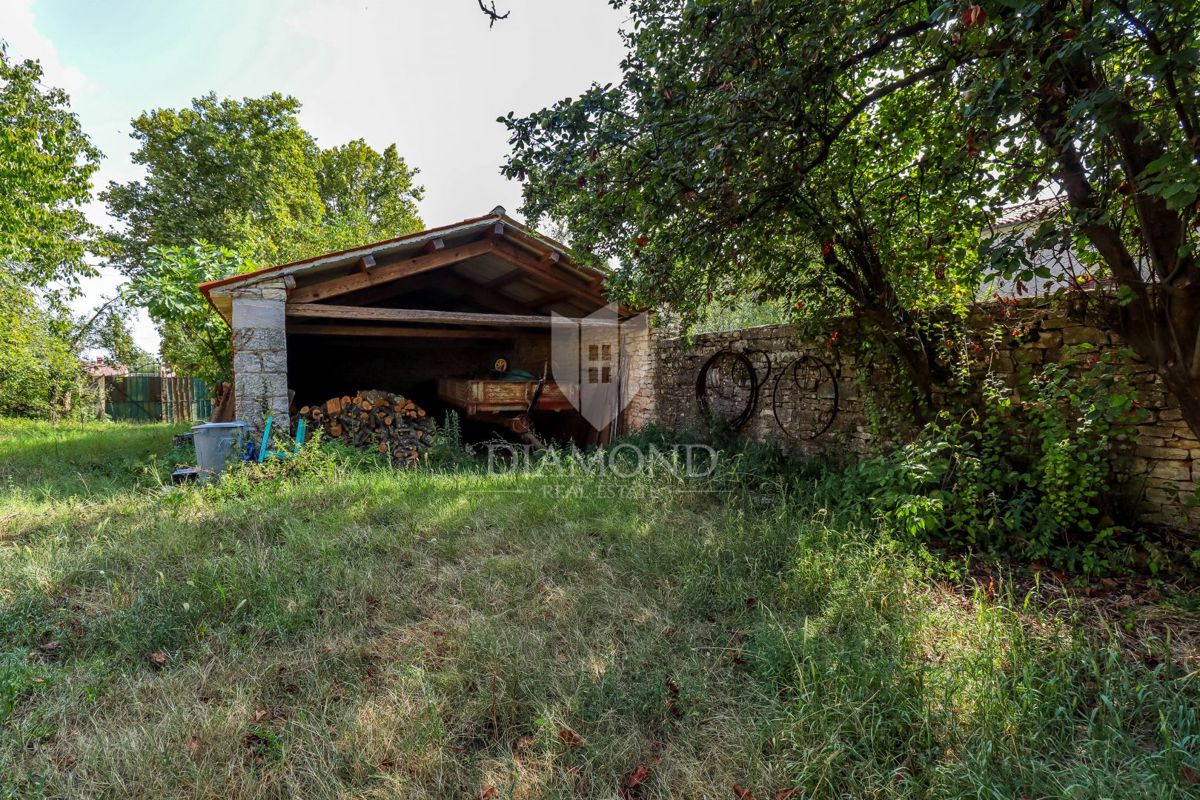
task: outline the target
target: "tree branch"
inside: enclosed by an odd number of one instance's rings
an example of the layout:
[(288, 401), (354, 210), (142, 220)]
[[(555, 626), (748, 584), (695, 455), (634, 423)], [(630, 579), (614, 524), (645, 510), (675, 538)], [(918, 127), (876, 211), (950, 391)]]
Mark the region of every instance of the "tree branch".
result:
[(490, 19), (489, 28), (493, 27), (496, 21), (507, 19), (512, 11), (508, 11), (500, 14), (496, 9), (494, 0), (492, 0), (490, 8), (484, 4), (484, 0), (477, 0), (480, 10)]

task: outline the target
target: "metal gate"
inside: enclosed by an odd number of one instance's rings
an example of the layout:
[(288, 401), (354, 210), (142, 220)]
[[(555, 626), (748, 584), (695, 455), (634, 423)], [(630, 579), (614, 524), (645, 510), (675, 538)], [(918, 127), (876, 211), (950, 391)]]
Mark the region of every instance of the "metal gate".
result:
[(206, 384), (198, 378), (166, 376), (155, 373), (132, 373), (124, 376), (106, 378), (107, 394), (104, 405), (104, 414), (114, 420), (156, 422), (174, 422), (207, 420), (212, 414), (212, 399)]

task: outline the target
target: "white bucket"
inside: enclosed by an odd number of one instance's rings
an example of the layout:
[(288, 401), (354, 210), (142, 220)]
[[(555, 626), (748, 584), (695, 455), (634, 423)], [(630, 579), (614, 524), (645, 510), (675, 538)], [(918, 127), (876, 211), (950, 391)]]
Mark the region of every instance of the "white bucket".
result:
[(224, 469), (232, 453), (241, 453), (248, 426), (243, 422), (228, 422), (226, 423), (206, 423), (192, 427), (199, 479), (202, 483), (220, 474)]

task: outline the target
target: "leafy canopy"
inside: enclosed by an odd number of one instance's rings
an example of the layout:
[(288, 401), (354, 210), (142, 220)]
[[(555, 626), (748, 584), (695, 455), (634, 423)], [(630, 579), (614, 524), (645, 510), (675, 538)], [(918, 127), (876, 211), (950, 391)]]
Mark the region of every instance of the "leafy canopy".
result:
[(91, 199), (91, 179), (101, 155), (83, 132), (77, 116), (69, 110), (69, 98), (63, 90), (42, 85), (43, 70), (36, 61), (12, 62), (0, 43), (0, 268), (26, 286), (46, 287), (63, 281), (69, 284), (93, 271), (84, 260), (86, 242), (93, 231), (80, 207)]
[(623, 262), (613, 286), (632, 302), (666, 304), (689, 320), (711, 315), (712, 304), (768, 303), (791, 310), (792, 317), (822, 325), (851, 312), (865, 319), (882, 340), (891, 343), (926, 396), (932, 382), (927, 329), (918, 317), (932, 307), (963, 311), (979, 281), (975, 256), (984, 210), (971, 202), (987, 175), (983, 166), (964, 152), (957, 137), (936, 125), (926, 112), (956, 95), (947, 60), (937, 62), (924, 86), (891, 85), (892, 66), (856, 65), (849, 89), (830, 97), (810, 90), (812, 57), (826, 42), (842, 4), (812, 4), (805, 15), (791, 3), (679, 3), (613, 2), (632, 14), (621, 84), (598, 87), (524, 118), (505, 117), (513, 150), (503, 172), (526, 182), (524, 211), (531, 219), (561, 218), (576, 245), (596, 258)]
[(124, 230), (112, 233), (115, 261), (130, 275), (150, 266), (153, 247), (187, 247), (198, 241), (236, 249), (258, 262), (277, 263), (337, 248), (350, 238), (360, 241), (391, 237), (419, 229), (422, 223), (415, 208), (423, 190), (414, 184), (415, 173), (390, 145), (381, 155), (360, 140), (324, 151), (298, 121), (299, 101), (276, 93), (259, 98), (218, 99), (214, 93), (195, 99), (189, 108), (150, 110), (132, 121), (133, 137), (139, 144), (133, 160), (146, 168), (146, 178), (122, 184), (111, 183), (103, 195), (110, 213), (124, 224)]
[(212, 383), (230, 378), (232, 362), (231, 342), (228, 329), (197, 288), (198, 284), (250, 271), (255, 266), (235, 250), (205, 243), (196, 243), (185, 247), (156, 246), (149, 250), (148, 269), (141, 271), (131, 279), (126, 295), (130, 301), (147, 309), (162, 337), (161, 358), (182, 374), (194, 376)]
[(229, 331), (196, 289), (200, 282), (419, 230), (424, 226), (415, 208), (424, 191), (415, 181), (417, 171), (408, 166), (392, 144), (379, 153), (361, 139), (323, 150), (298, 121), (299, 101), (277, 94), (237, 101), (208, 95), (195, 99), (189, 108), (148, 111), (133, 121), (133, 137), (140, 143), (133, 159), (148, 171), (144, 180), (110, 184), (103, 196), (111, 214), (125, 225), (110, 236), (113, 259), (131, 278), (129, 297), (147, 308), (162, 337), (162, 358), (180, 371), (214, 381), (230, 377)]
[[(584, 250), (626, 263), (619, 285), (639, 295), (695, 308), (707, 291), (814, 287), (821, 317), (849, 306), (856, 311), (880, 309), (912, 334), (906, 311), (967, 299), (976, 276), (976, 231), (1000, 205), (1054, 191), (1065, 200), (1067, 210), (1037, 233), (1034, 249), (1053, 241), (1078, 248), (1099, 274), (1110, 274), (1122, 289), (1110, 319), (1180, 398), (1191, 427), (1200, 432), (1200, 278), (1196, 256), (1200, 187), (1200, 44), (1200, 4), (1193, 0), (878, 0), (790, 2), (783, 0), (610, 0), (629, 15), (622, 80), (523, 118), (507, 117), (513, 148), (504, 173), (524, 180), (527, 215), (561, 217)], [(1027, 281), (1034, 276), (1027, 253), (1011, 246), (987, 248), (988, 266)]]
[(17, 277), (0, 269), (0, 414), (30, 417), (53, 417), (68, 409), (72, 395), (78, 396), (85, 386), (85, 378), (76, 342), (78, 332), (75, 324), (59, 304), (46, 304)]

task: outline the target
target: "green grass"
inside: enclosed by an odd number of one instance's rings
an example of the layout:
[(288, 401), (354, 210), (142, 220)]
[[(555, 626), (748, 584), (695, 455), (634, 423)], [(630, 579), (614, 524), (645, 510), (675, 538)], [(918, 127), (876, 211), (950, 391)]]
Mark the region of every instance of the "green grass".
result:
[[(798, 797), (1186, 797), (1200, 791), (1200, 688), (1195, 663), (1118, 650), (1069, 623), (1065, 608), (1038, 609), (1002, 585), (995, 594), (964, 592), (943, 565), (889, 543), (832, 495), (828, 480), (797, 481), (793, 492), (698, 492), (656, 478), (634, 482), (352, 468), (316, 453), (277, 481), (255, 481), (242, 474), (209, 489), (168, 489), (170, 429), (99, 425), (68, 428), (0, 421), (0, 797), (395, 797), (596, 798), (735, 797), (735, 784), (763, 799), (792, 788)], [(649, 776), (629, 789), (639, 764)]]

